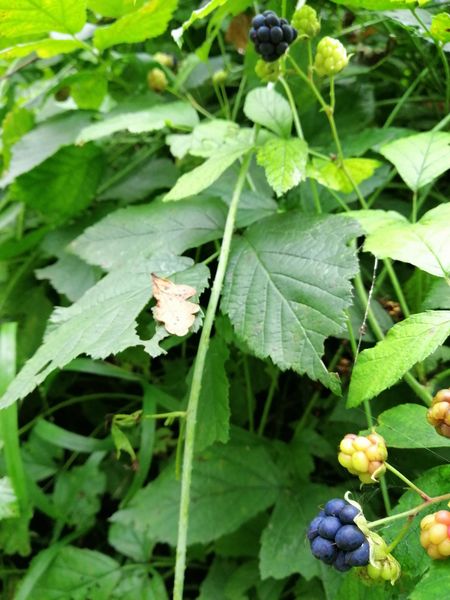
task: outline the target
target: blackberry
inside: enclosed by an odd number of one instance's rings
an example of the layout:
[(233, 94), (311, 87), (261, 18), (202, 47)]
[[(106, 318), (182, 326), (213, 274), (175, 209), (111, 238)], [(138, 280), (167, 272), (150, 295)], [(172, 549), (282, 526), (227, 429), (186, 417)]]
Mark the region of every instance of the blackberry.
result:
[(348, 502), (340, 498), (335, 498), (328, 501), (323, 509), (311, 522), (308, 528), (307, 535), (311, 547), (311, 551), (314, 556), (326, 564), (331, 565), (337, 570), (343, 572), (347, 571), (351, 568), (369, 565), (369, 541), (359, 527), (355, 524), (354, 519), (361, 513), (358, 509)]
[(261, 55), (262, 59), (266, 62), (273, 62), (277, 60), (285, 54), (290, 44), (294, 42), (297, 37), (297, 30), (290, 25), (285, 18), (280, 18), (272, 11), (266, 11), (263, 13), (255, 16), (252, 21), (252, 28), (250, 29), (249, 36), (255, 47), (257, 53)]

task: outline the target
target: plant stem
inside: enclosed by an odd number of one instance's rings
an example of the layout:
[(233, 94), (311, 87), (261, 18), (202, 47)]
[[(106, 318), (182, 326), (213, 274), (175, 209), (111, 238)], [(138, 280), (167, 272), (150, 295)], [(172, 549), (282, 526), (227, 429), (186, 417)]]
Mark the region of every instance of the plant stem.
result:
[(253, 413), (255, 404), (252, 384), (250, 372), (248, 363), (248, 359), (246, 355), (244, 355), (243, 360), (244, 374), (246, 391), (247, 403), (247, 407), (249, 426), (249, 431), (254, 433), (254, 420)]
[(408, 306), (397, 276), (393, 267), (390, 259), (386, 259), (383, 261), (385, 267), (387, 271), (401, 308), (404, 316), (409, 317), (411, 313)]
[(395, 475), (414, 491), (424, 500), (429, 503), (430, 497), (422, 490), (419, 488), (405, 476), (393, 466), (386, 461), (384, 464), (387, 470)]
[(251, 154), (249, 152), (241, 167), (228, 212), (222, 243), (221, 251), (201, 334), (193, 372), (192, 382), (187, 407), (186, 428), (181, 486), (181, 491), (176, 559), (174, 582), (173, 600), (183, 600), (184, 577), (186, 562), (187, 537), (189, 516), (190, 495), (198, 405), (202, 382), (204, 367), (212, 329), (219, 301), (230, 253), (232, 237), (235, 225), (237, 209), (251, 159)]
[(413, 508), (403, 512), (368, 523), (369, 530), (370, 529), (381, 526), (403, 518), (414, 517), (423, 510), (436, 503), (445, 502), (450, 499), (450, 493), (444, 495), (436, 497), (431, 498), (423, 503)]
[(417, 210), (418, 198), (418, 194), (417, 190), (414, 190), (412, 200), (412, 210), (411, 219), (412, 223), (416, 223), (417, 219)]
[(387, 553), (392, 553), (395, 548), (402, 540), (408, 532), (413, 522), (413, 519), (409, 519), (404, 525), (400, 531), (394, 539), (389, 545), (387, 549)]
[(273, 375), (263, 410), (260, 423), (257, 432), (258, 436), (262, 436), (265, 428), (270, 410), (275, 392), (277, 388), (278, 384), (279, 373), (278, 372)]
[(296, 105), (290, 88), (288, 84), (284, 78), (280, 76), (279, 80), (283, 86), (285, 90), (291, 109), (292, 113), (297, 134), (299, 138), (303, 140), (304, 138), (303, 132)]

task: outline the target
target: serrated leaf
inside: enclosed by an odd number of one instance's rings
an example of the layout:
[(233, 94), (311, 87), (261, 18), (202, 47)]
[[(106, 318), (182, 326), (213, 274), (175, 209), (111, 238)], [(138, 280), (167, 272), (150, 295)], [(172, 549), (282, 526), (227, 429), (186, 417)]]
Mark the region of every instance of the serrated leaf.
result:
[(380, 150), (382, 155), (394, 164), (402, 178), (411, 190), (416, 191), (430, 183), (450, 168), (450, 132), (430, 131), (399, 139), (384, 146)]
[(178, 0), (150, 0), (137, 10), (123, 16), (114, 23), (108, 26), (97, 29), (94, 35), (94, 43), (97, 48), (103, 50), (117, 44), (128, 43), (138, 43), (148, 39), (157, 37), (165, 32), (174, 12), (178, 5)]
[(87, 0), (87, 5), (91, 10), (100, 14), (106, 17), (117, 18), (122, 16), (139, 8), (144, 4), (145, 0)]
[(321, 185), (334, 190), (346, 193), (351, 193), (355, 189), (347, 174), (348, 173), (355, 184), (359, 184), (372, 177), (376, 169), (381, 166), (380, 162), (372, 159), (356, 158), (344, 159), (346, 173), (340, 164), (322, 159), (314, 159), (308, 170), (308, 175), (318, 181)]
[[(191, 491), (190, 518), (188, 536), (188, 544), (207, 543), (235, 530), (243, 523), (274, 503), (281, 485), (279, 472), (265, 448), (248, 434), (234, 435), (227, 445), (216, 445), (198, 455), (194, 462)], [(123, 524), (130, 524), (138, 530), (144, 530), (148, 538), (176, 545), (180, 495), (180, 481), (176, 479), (174, 467), (171, 463), (156, 479), (136, 494), (126, 509), (119, 511), (112, 516), (110, 520)]]
[(246, 98), (244, 106), (244, 112), (247, 117), (255, 123), (265, 127), (281, 137), (288, 137), (291, 132), (293, 120), (292, 113), (288, 102), (281, 94), (277, 93), (274, 89), (266, 87), (260, 87), (249, 92)]
[(201, 165), (193, 169), (179, 178), (177, 182), (170, 192), (164, 198), (165, 201), (170, 201), (179, 200), (193, 196), (201, 192), (210, 186), (237, 160), (250, 150), (251, 146), (243, 144), (226, 147), (207, 160)]
[(27, 56), (32, 53), (35, 53), (40, 58), (46, 59), (51, 58), (60, 54), (67, 54), (83, 48), (82, 42), (75, 40), (65, 40), (48, 38), (41, 40), (19, 44), (18, 44), (0, 51), (0, 59), (7, 60), (12, 60), (18, 58)]
[[(441, 510), (448, 510), (448, 501), (432, 505), (421, 512), (413, 521), (408, 533), (396, 547), (394, 553), (402, 568), (402, 575), (417, 578), (435, 562), (427, 554), (420, 544), (420, 521), (425, 515)], [(425, 471), (419, 478), (413, 481), (419, 488), (423, 490), (432, 498), (449, 492), (450, 486), (450, 465), (441, 465)], [(416, 491), (409, 490), (403, 494), (391, 515), (397, 514), (414, 508), (422, 502)], [(401, 519), (390, 523), (386, 529), (378, 530), (383, 536), (388, 544), (397, 536), (405, 524), (405, 520)], [(432, 596), (426, 599), (431, 600)]]
[(450, 311), (430, 311), (422, 313), (415, 314), (392, 327), (385, 338), (374, 347), (363, 351), (359, 356), (352, 373), (347, 403), (347, 407), (355, 407), (365, 400), (371, 399), (399, 381), (402, 376), (417, 363), (424, 360), (442, 344), (450, 334)]
[(149, 105), (149, 101), (145, 99), (139, 99), (119, 106), (104, 115), (101, 120), (82, 129), (77, 138), (76, 142), (80, 144), (110, 136), (119, 131), (127, 131), (131, 133), (141, 133), (159, 130), (169, 126), (182, 126), (193, 127), (198, 121), (197, 114), (190, 104), (183, 102), (175, 102), (164, 104)]
[(450, 42), (450, 13), (440, 13), (433, 16), (430, 31), (434, 39), (438, 40), (444, 44)]
[(86, 0), (13, 0), (0, 0), (0, 36), (7, 38), (13, 38), (31, 36), (55, 31), (70, 34), (74, 34), (81, 30), (86, 20)]
[(250, 227), (244, 235), (234, 239), (222, 299), (222, 310), (228, 314), (239, 337), (244, 339), (256, 356), (263, 358), (269, 357), (282, 369), (290, 368), (321, 382), (339, 393), (339, 383), (336, 377), (328, 372), (321, 358), (326, 337), (339, 334), (346, 323), (345, 309), (351, 304), (351, 279), (358, 267), (354, 252), (347, 247), (347, 241), (358, 234), (356, 223), (337, 216), (311, 217), (297, 211), (265, 219)]
[(35, 271), (36, 278), (40, 280), (48, 280), (51, 284), (59, 293), (65, 295), (72, 303), (77, 300), (90, 288), (99, 280), (101, 273), (100, 269), (87, 264), (75, 255), (67, 253), (64, 253), (56, 262), (48, 266)]
[(450, 440), (436, 433), (435, 429), (428, 423), (426, 416), (427, 408), (421, 405), (405, 403), (395, 407), (381, 413), (377, 418), (376, 432), (383, 436), (388, 447), (399, 448), (419, 448), (424, 449), (429, 448), (450, 447)]
[(197, 285), (200, 274), (204, 284), (196, 286), (199, 293), (205, 288), (209, 272), (205, 266), (198, 265), (190, 269), (193, 262), (189, 259), (176, 257), (167, 254), (155, 256), (151, 259), (134, 261), (110, 273), (88, 291), (75, 303), (67, 308), (56, 308), (50, 320), (50, 327), (43, 343), (32, 358), (28, 361), (8, 388), (0, 402), (2, 408), (27, 395), (38, 385), (56, 368), (61, 368), (81, 354), (87, 354), (93, 357), (104, 358), (110, 354), (119, 352), (130, 346), (145, 345), (145, 341), (141, 340), (136, 333), (136, 317), (151, 299), (151, 272), (169, 276), (178, 271), (184, 271), (185, 283), (190, 284), (193, 279)]
[(450, 570), (446, 561), (431, 561), (430, 568), (426, 574), (416, 586), (409, 597), (409, 600), (430, 600), (433, 598), (438, 598), (442, 595), (442, 590), (450, 589)]
[(74, 144), (78, 135), (87, 125), (91, 119), (89, 114), (84, 112), (68, 111), (69, 112), (49, 119), (24, 135), (12, 148), (12, 155), (9, 167), (0, 180), (0, 189), (9, 184), (18, 176), (29, 171), (53, 155), (62, 147)]
[[(426, 213), (418, 223), (412, 224), (405, 218), (398, 215), (391, 223), (385, 222), (382, 226), (378, 227), (368, 236), (364, 245), (364, 250), (370, 252), (379, 258), (390, 258), (412, 264), (433, 275), (450, 278), (450, 237), (449, 232), (450, 204), (442, 204)], [(356, 212), (354, 216), (358, 219)]]
[(175, 254), (181, 254), (187, 250), (221, 237), (226, 217), (226, 207), (221, 201), (214, 199), (191, 199), (179, 204), (167, 204), (155, 201), (150, 204), (117, 210), (89, 228), (70, 245), (70, 249), (90, 264), (97, 265), (107, 270), (118, 267), (126, 262), (137, 259), (141, 256), (147, 256), (167, 250), (167, 241), (170, 240), (170, 251)]
[(269, 140), (258, 150), (257, 157), (258, 164), (264, 167), (268, 181), (271, 186), (279, 196), (285, 193), (305, 179), (306, 165), (308, 153), (308, 145), (302, 140), (294, 138), (286, 139), (279, 138)]
[(7, 113), (2, 123), (2, 137), (3, 147), (2, 151), (3, 155), (4, 169), (8, 168), (11, 156), (11, 152), (12, 146), (18, 142), (25, 134), (33, 128), (34, 124), (34, 116), (32, 112), (23, 107), (16, 107)]
[(95, 597), (95, 600), (109, 600), (120, 578), (120, 564), (110, 557), (100, 552), (67, 546), (60, 549), (51, 563), (38, 580), (33, 589), (33, 596), (42, 600), (53, 600), (65, 598), (71, 598), (71, 600), (84, 600)]
[(103, 171), (103, 152), (92, 143), (81, 148), (72, 146), (62, 148), (54, 155), (32, 170), (20, 176), (13, 184), (11, 190), (12, 198), (19, 200), (38, 211), (46, 221), (53, 223), (63, 222), (86, 209), (93, 199)]
[(211, 340), (207, 352), (198, 407), (195, 446), (197, 452), (201, 451), (217, 441), (227, 443), (229, 439), (230, 416), (229, 397), (229, 384), (225, 364), (229, 356), (229, 352), (226, 344), (220, 337), (216, 337)]

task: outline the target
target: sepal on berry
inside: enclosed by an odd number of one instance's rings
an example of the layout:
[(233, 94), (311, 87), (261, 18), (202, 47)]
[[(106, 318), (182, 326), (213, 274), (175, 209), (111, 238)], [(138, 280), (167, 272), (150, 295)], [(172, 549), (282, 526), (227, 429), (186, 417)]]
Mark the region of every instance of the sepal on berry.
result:
[(387, 458), (387, 449), (384, 439), (375, 432), (367, 436), (358, 436), (355, 434), (348, 434), (344, 437), (339, 446), (340, 450), (338, 457), (338, 462), (353, 475), (357, 475), (362, 483), (368, 484), (377, 483), (377, 477), (385, 473), (386, 469), (384, 462)]
[(304, 5), (294, 13), (292, 20), (292, 24), (297, 30), (300, 38), (301, 37), (310, 39), (315, 37), (320, 31), (321, 26), (316, 11), (311, 6)]
[(442, 389), (437, 392), (432, 401), (432, 404), (427, 413), (427, 420), (435, 429), (438, 434), (444, 437), (450, 438), (450, 389)]
[(259, 59), (255, 66), (255, 72), (258, 77), (265, 83), (272, 82), (276, 82), (281, 74), (281, 70), (279, 61), (269, 63), (264, 61), (263, 59)]
[(316, 51), (314, 66), (317, 73), (321, 76), (332, 76), (342, 71), (347, 66), (349, 59), (345, 48), (339, 40), (326, 36), (319, 41)]

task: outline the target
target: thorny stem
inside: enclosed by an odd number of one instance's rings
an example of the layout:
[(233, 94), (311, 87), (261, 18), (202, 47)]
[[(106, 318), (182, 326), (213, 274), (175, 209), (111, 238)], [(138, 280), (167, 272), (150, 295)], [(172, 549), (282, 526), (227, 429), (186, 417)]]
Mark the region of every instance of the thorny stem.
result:
[(428, 500), (417, 506), (413, 508), (403, 512), (368, 523), (368, 528), (371, 529), (405, 518), (410, 518), (412, 519), (423, 510), (434, 504), (450, 500), (450, 493), (440, 496), (432, 497)]
[(186, 554), (190, 499), (190, 495), (198, 405), (206, 357), (215, 316), (219, 301), (229, 257), (233, 232), (235, 225), (237, 209), (251, 159), (251, 153), (249, 153), (243, 163), (233, 194), (226, 221), (219, 260), (201, 334), (193, 372), (192, 382), (189, 395), (185, 424), (186, 428), (181, 486), (181, 492), (174, 583), (173, 600), (183, 600), (184, 577), (186, 562)]

